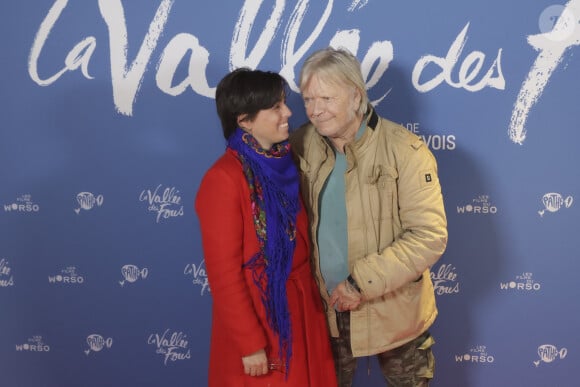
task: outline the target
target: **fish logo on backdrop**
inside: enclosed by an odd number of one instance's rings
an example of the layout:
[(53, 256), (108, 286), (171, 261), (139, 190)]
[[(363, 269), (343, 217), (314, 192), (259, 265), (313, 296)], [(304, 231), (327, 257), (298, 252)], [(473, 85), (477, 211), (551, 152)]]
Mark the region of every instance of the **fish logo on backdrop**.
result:
[(146, 279), (148, 275), (148, 268), (139, 269), (137, 266), (131, 264), (125, 265), (120, 269), (124, 279), (118, 282), (122, 287), (126, 283), (134, 283), (140, 279)]
[(484, 345), (479, 345), (469, 350), (466, 354), (455, 355), (455, 359), (456, 363), (468, 363), (487, 364), (491, 364), (495, 362), (495, 357), (489, 353), (488, 348)]
[(87, 356), (92, 352), (99, 352), (104, 349), (110, 349), (113, 343), (113, 339), (109, 337), (105, 339), (104, 337), (98, 334), (91, 334), (86, 338), (86, 342), (89, 348), (84, 351)]
[(152, 212), (156, 214), (156, 222), (158, 223), (162, 220), (178, 217), (184, 215), (184, 208), (181, 202), (182, 199), (178, 191), (175, 187), (168, 187), (163, 189), (161, 183), (153, 190), (143, 190), (139, 196), (139, 200), (148, 203), (148, 211)]
[(528, 291), (526, 292), (534, 291), (539, 291), (541, 288), (541, 284), (533, 279), (533, 275), (530, 271), (519, 275), (515, 276), (515, 279), (509, 282), (500, 282), (500, 290)]
[(39, 352), (46, 353), (50, 351), (50, 346), (44, 343), (43, 337), (39, 335), (35, 335), (27, 340), (27, 342), (20, 344), (16, 344), (16, 352)]
[(49, 275), (48, 278), (49, 283), (54, 284), (58, 284), (77, 285), (84, 284), (85, 278), (77, 273), (77, 268), (73, 266), (69, 266), (61, 270), (61, 273), (56, 275)]
[(553, 192), (551, 193), (547, 193), (541, 198), (543, 206), (544, 204), (544, 209), (538, 211), (538, 213), (542, 218), (546, 211), (553, 213), (560, 211), (563, 208), (570, 208), (572, 205), (574, 200), (572, 196), (567, 196), (565, 199), (562, 194)]
[(5, 287), (9, 287), (14, 286), (14, 281), (11, 268), (8, 260), (7, 260), (3, 258), (1, 259), (0, 260), (0, 288)]
[(498, 211), (497, 207), (491, 203), (489, 195), (480, 195), (473, 199), (470, 203), (463, 206), (457, 206), (457, 213), (460, 214), (487, 215), (495, 215)]
[(437, 270), (433, 268), (430, 275), (433, 283), (435, 294), (440, 295), (456, 294), (460, 292), (458, 277), (455, 267), (449, 264), (441, 264)]
[(173, 332), (169, 329), (166, 329), (161, 335), (157, 333), (150, 335), (147, 341), (147, 344), (154, 345), (156, 349), (156, 353), (162, 355), (164, 359), (164, 365), (168, 365), (168, 362), (172, 362), (189, 359), (191, 358), (191, 351), (189, 347), (189, 343), (187, 339), (187, 335), (182, 332), (174, 331)]
[(24, 194), (17, 198), (14, 203), (4, 204), (4, 211), (7, 212), (32, 213), (36, 213), (40, 211), (39, 205), (33, 202), (32, 199), (31, 194)]
[(211, 292), (210, 288), (205, 267), (205, 260), (202, 260), (198, 267), (195, 263), (191, 264), (188, 264), (185, 266), (184, 273), (187, 276), (192, 276), (192, 283), (201, 287), (201, 295), (204, 295), (206, 291)]
[(74, 209), (75, 213), (79, 214), (81, 210), (87, 211), (92, 210), (95, 206), (99, 207), (103, 205), (104, 198), (102, 194), (96, 195), (89, 192), (79, 192), (76, 197), (77, 203), (79, 207)]
[(540, 358), (532, 363), (537, 367), (543, 362), (546, 363), (551, 363), (559, 359), (564, 359), (567, 355), (567, 348), (563, 348), (559, 350), (556, 346), (549, 344), (539, 345), (537, 352)]

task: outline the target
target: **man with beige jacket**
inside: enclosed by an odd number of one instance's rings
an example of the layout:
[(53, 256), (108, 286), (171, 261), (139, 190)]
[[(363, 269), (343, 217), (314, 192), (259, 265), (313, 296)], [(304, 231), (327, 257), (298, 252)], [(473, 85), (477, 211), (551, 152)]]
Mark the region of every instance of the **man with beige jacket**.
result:
[(313, 268), (325, 303), (337, 373), (340, 387), (351, 386), (358, 356), (377, 355), (382, 372), (389, 386), (397, 387), (426, 386), (433, 377), (434, 360), (431, 348), (434, 341), (428, 330), (436, 318), (437, 310), (429, 269), (444, 253), (447, 242), (447, 224), (435, 158), (421, 139), (401, 126), (378, 116), (369, 103), (359, 61), (346, 50), (327, 48), (314, 53), (305, 62), (300, 74), (300, 87), (309, 121), (291, 135), (292, 148), (301, 170), (301, 187), (311, 223), (310, 230), (313, 243)]

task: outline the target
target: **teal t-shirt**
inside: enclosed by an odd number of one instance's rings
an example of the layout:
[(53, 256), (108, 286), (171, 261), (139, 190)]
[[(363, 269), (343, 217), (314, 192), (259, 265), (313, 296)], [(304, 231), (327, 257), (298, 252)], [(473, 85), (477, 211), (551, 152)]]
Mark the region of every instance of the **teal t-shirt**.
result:
[(347, 221), (345, 198), (345, 183), (344, 176), (347, 164), (345, 154), (335, 152), (336, 159), (334, 167), (331, 173), (327, 179), (321, 193), (320, 210), (320, 219), (318, 227), (318, 242), (321, 272), (325, 281), (329, 293), (342, 281), (348, 276), (348, 256)]
[[(317, 233), (321, 272), (329, 292), (330, 292), (349, 275), (348, 260), (348, 240), (345, 192), (345, 175), (347, 168), (346, 155), (335, 151), (335, 165), (324, 185), (320, 195), (320, 218)], [(366, 127), (366, 117), (362, 122), (356, 136), (357, 139), (361, 137)]]

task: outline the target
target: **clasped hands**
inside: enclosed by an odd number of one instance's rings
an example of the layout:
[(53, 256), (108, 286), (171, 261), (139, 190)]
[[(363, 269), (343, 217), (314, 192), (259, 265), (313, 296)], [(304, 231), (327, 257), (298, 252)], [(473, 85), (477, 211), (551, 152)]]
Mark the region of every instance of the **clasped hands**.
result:
[(332, 292), (330, 298), (330, 305), (334, 306), (337, 311), (341, 312), (353, 310), (357, 308), (363, 300), (362, 294), (355, 289), (347, 280), (339, 283), (336, 287)]
[[(330, 303), (337, 311), (342, 312), (356, 309), (363, 300), (362, 294), (353, 287), (349, 282), (345, 280), (337, 285), (333, 290), (330, 297)], [(269, 370), (268, 358), (264, 349), (262, 349), (250, 355), (242, 357), (242, 360), (245, 374), (252, 376), (259, 376), (267, 374)]]

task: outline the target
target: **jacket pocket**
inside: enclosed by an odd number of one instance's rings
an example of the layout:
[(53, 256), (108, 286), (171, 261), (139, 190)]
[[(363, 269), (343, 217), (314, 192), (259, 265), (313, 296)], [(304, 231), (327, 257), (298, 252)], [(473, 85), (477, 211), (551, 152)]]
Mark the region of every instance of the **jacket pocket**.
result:
[(380, 165), (376, 165), (370, 173), (368, 182), (369, 184), (369, 200), (370, 210), (374, 219), (377, 220), (389, 220), (393, 218), (393, 206), (396, 196), (397, 177), (398, 177), (397, 171), (393, 168)]

